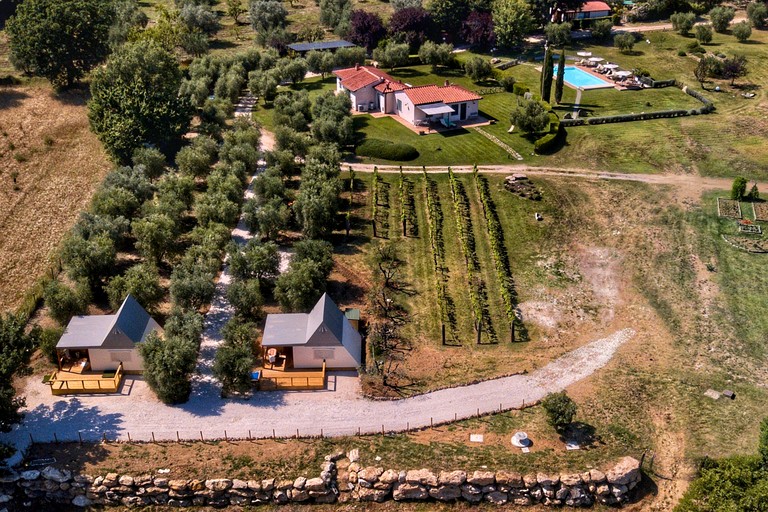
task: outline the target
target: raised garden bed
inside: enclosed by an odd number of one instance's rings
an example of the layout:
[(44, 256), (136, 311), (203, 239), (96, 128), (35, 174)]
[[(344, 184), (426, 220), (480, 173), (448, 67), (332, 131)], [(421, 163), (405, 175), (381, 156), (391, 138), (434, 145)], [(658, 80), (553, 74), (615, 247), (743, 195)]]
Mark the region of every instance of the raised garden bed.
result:
[(725, 217), (738, 219), (742, 219), (742, 214), (740, 204), (738, 201), (722, 198), (717, 198), (718, 215), (721, 217)]
[(763, 221), (768, 222), (768, 203), (759, 202), (757, 203), (752, 203), (754, 218), (757, 221)]
[(722, 235), (723, 239), (735, 248), (753, 253), (768, 253), (768, 240), (744, 236)]

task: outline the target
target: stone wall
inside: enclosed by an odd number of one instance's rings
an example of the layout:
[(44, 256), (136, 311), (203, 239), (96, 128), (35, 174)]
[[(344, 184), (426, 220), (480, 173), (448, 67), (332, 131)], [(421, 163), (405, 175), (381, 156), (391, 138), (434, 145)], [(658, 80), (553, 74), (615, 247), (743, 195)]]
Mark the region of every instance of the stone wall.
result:
[(301, 503), (327, 503), (355, 501), (369, 502), (434, 500), (445, 501), (489, 502), (494, 504), (590, 506), (596, 502), (611, 505), (618, 505), (629, 501), (641, 477), (639, 461), (627, 456), (606, 472), (594, 470), (578, 473), (556, 474), (522, 474), (511, 471), (443, 471), (436, 473), (427, 469), (397, 471), (374, 466), (362, 467), (357, 450), (352, 450), (348, 455), (341, 453), (326, 457), (319, 476), (312, 478), (299, 477), (294, 480), (276, 480), (272, 478), (259, 480), (217, 479), (172, 479), (162, 476), (144, 475), (134, 476), (111, 473), (103, 476), (75, 475), (66, 470), (49, 467), (42, 470), (29, 470), (0, 476), (0, 512), (12, 512), (20, 503), (69, 503), (83, 507), (93, 504), (135, 507), (158, 505), (181, 507), (209, 505), (214, 506)]

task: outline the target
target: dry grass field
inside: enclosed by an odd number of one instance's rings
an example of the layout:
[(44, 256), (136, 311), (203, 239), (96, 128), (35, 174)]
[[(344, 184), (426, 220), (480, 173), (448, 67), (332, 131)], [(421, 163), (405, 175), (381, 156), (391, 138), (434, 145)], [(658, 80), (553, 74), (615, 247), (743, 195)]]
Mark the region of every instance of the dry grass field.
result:
[(48, 86), (3, 87), (0, 91), (0, 290), (0, 311), (11, 310), (19, 306), (24, 294), (45, 271), (62, 238), (88, 203), (92, 194), (111, 166), (98, 140), (89, 130), (85, 104), (87, 97), (83, 89), (55, 95)]

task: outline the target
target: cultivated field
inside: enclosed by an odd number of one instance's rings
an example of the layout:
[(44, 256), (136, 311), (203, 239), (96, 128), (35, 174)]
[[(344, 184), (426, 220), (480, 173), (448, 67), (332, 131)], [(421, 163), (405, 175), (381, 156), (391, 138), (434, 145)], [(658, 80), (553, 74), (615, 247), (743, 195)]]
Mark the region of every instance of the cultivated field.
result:
[(111, 166), (96, 136), (89, 131), (85, 105), (87, 94), (80, 90), (54, 95), (47, 86), (0, 88), (0, 290), (0, 312), (18, 307), (25, 293), (46, 270), (62, 238), (88, 203), (92, 194)]

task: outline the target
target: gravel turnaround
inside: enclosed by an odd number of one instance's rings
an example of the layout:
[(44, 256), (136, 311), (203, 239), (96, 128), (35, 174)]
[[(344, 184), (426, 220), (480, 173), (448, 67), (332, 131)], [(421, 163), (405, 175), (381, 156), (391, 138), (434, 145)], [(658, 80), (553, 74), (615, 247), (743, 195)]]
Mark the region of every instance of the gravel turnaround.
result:
[(105, 436), (110, 440), (148, 440), (168, 441), (201, 439), (217, 439), (228, 438), (271, 437), (273, 433), (279, 437), (303, 436), (337, 436), (367, 433), (402, 431), (475, 416), (515, 408), (538, 401), (548, 393), (560, 391), (588, 376), (608, 363), (618, 348), (636, 334), (632, 329), (624, 329), (579, 348), (526, 375), (518, 375), (437, 391), (414, 397), (391, 401), (373, 401), (360, 397), (356, 375), (348, 373), (330, 373), (327, 390), (300, 392), (257, 392), (249, 399), (223, 399), (211, 392), (194, 393), (188, 403), (170, 407), (159, 402), (140, 377), (127, 376), (121, 393), (113, 395), (84, 395), (73, 397), (53, 397), (48, 387), (36, 379), (28, 379), (26, 393), (28, 406), (25, 421), (8, 434), (0, 435), (0, 440), (24, 449), (32, 439), (37, 442), (58, 441), (99, 440)]

